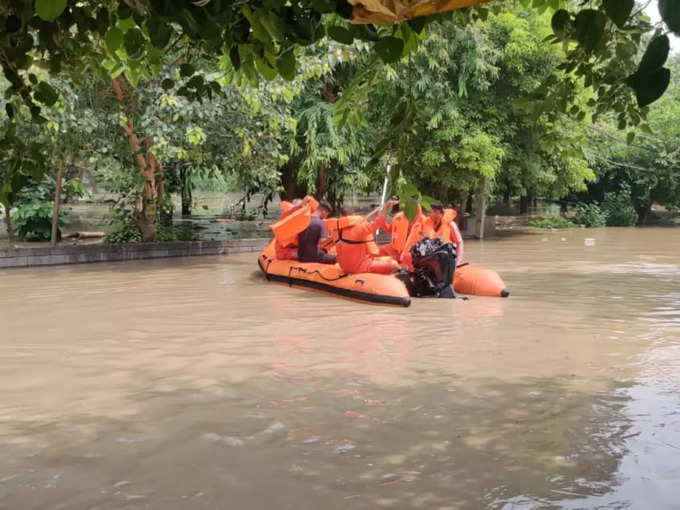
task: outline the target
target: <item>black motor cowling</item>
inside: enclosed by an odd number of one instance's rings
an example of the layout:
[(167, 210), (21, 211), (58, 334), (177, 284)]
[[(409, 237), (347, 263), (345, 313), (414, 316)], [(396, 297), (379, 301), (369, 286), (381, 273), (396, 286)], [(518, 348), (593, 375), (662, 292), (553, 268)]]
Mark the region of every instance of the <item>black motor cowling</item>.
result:
[(416, 297), (431, 296), (445, 298), (455, 298), (452, 283), (456, 265), (456, 248), (454, 244), (446, 242), (439, 238), (432, 239), (426, 238), (415, 244), (411, 249), (411, 253), (414, 271), (410, 273), (402, 273), (397, 275), (407, 286), (410, 295)]

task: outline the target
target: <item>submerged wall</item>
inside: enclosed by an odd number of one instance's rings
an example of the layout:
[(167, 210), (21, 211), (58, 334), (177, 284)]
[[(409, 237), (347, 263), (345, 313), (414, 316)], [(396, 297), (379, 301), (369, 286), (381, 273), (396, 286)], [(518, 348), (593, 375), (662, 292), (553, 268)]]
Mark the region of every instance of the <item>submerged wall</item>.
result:
[(0, 249), (0, 269), (19, 267), (26, 267), (101, 262), (109, 262), (155, 258), (212, 255), (260, 251), (270, 240), (262, 238), (219, 241), (168, 242), (116, 245), (95, 244), (85, 245), (65, 245), (54, 247), (19, 248), (9, 249)]

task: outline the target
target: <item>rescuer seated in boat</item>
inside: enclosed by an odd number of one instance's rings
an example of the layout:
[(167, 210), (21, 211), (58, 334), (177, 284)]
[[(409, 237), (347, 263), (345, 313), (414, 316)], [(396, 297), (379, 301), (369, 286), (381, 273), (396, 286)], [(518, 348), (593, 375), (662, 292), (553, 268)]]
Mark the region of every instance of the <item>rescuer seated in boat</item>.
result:
[[(298, 252), (297, 245), (293, 243), (285, 246), (277, 239), (275, 245), (275, 250), (277, 259), (282, 260), (298, 260)], [(290, 202), (286, 201), (282, 201), (280, 205), (282, 212), (279, 218), (281, 220), (289, 216), (309, 202), (306, 196), (305, 200), (301, 199), (295, 199)]]
[(396, 272), (399, 268), (399, 264), (391, 257), (382, 257), (372, 251), (371, 247), (374, 246), (374, 238), (373, 234), (380, 226), (385, 224), (385, 212), (397, 202), (389, 200), (383, 207), (375, 221), (369, 222), (369, 218), (375, 214), (377, 210), (364, 217), (356, 215), (346, 214), (337, 220), (337, 230), (335, 234), (337, 239), (336, 249), (338, 261), (344, 272), (354, 274), (371, 272), (375, 273), (388, 274)]
[(434, 203), (431, 207), (427, 217), (423, 224), (423, 236), (431, 238), (441, 238), (446, 242), (452, 242), (456, 247), (456, 255), (457, 261), (461, 261), (464, 253), (464, 243), (462, 235), (455, 221), (457, 213), (454, 209), (444, 209), (442, 205)]
[(298, 235), (298, 260), (302, 262), (312, 262), (328, 264), (334, 264), (336, 261), (336, 256), (325, 252), (320, 248), (320, 244), (325, 244), (327, 240), (327, 233), (324, 221), (330, 214), (332, 209), (328, 202), (322, 201), (311, 216), (309, 226)]

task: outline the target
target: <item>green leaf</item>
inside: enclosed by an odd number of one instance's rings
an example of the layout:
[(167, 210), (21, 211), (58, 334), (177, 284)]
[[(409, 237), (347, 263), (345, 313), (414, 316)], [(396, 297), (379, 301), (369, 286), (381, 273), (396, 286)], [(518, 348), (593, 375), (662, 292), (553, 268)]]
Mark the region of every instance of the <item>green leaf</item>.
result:
[(333, 0), (311, 0), (311, 4), (313, 9), (320, 13), (329, 13), (335, 11), (336, 7), (336, 2)]
[(9, 118), (11, 119), (14, 117), (14, 113), (15, 113), (13, 105), (10, 103), (6, 103), (5, 108), (6, 113)]
[(284, 22), (278, 17), (274, 11), (269, 11), (265, 16), (261, 16), (258, 18), (261, 24), (267, 32), (270, 38), (275, 41), (279, 41), (284, 40), (286, 28)]
[(131, 17), (132, 15), (132, 11), (128, 5), (123, 1), (120, 1), (118, 5), (117, 16), (118, 14), (119, 19), (126, 19)]
[(408, 24), (416, 33), (421, 34), (428, 21), (427, 17), (423, 16), (418, 18), (412, 19), (408, 21)]
[(419, 43), (419, 39), (415, 32), (410, 27), (408, 24), (403, 24), (401, 28), (402, 36), (404, 40), (404, 46), (402, 56), (405, 56), (415, 49), (416, 49)]
[(384, 37), (375, 43), (375, 49), (382, 60), (386, 63), (391, 63), (399, 61), (403, 52), (404, 44), (404, 40), (394, 37)]
[(635, 136), (635, 132), (634, 131), (630, 131), (627, 135), (626, 139), (626, 143), (629, 145), (631, 145), (634, 140)]
[(421, 196), (421, 200), (420, 202), (423, 207), (424, 210), (429, 210), (432, 204), (438, 204), (439, 202), (438, 200), (428, 195), (423, 195)]
[(110, 28), (105, 37), (105, 43), (107, 48), (110, 53), (115, 53), (116, 50), (120, 48), (123, 43), (124, 36), (122, 31), (115, 27)]
[(348, 20), (352, 18), (353, 6), (346, 0), (337, 0), (335, 10), (336, 14), (337, 14), (343, 18), (348, 19)]
[(257, 70), (266, 80), (270, 81), (277, 77), (277, 71), (268, 65), (262, 58), (256, 57), (255, 60), (255, 65)]
[(417, 201), (411, 200), (407, 200), (404, 204), (403, 208), (405, 216), (410, 220), (408, 221), (412, 221), (416, 218), (417, 212)]
[(638, 69), (638, 73), (645, 73), (650, 72), (662, 67), (665, 63), (668, 57), (670, 48), (668, 35), (662, 35), (651, 40), (640, 62)]
[(239, 56), (238, 46), (233, 46), (230, 51), (229, 54), (230, 60), (232, 65), (235, 70), (239, 70), (241, 63), (240, 54)]
[(608, 17), (620, 28), (624, 26), (634, 7), (634, 0), (603, 0), (603, 7)]
[(360, 25), (353, 25), (352, 29), (354, 37), (366, 41), (375, 41), (379, 40), (379, 36), (377, 31), (374, 25), (366, 24), (362, 24)]
[(404, 199), (417, 199), (419, 195), (419, 190), (412, 184), (408, 183), (403, 185), (400, 191), (400, 197)]
[(327, 28), (327, 35), (334, 40), (340, 43), (348, 45), (352, 44), (354, 39), (353, 35), (351, 31), (341, 26), (334, 25)]
[(36, 90), (36, 93), (38, 100), (47, 106), (52, 106), (58, 99), (58, 95), (51, 85), (44, 81), (39, 83)]
[(180, 66), (180, 76), (183, 77), (187, 77), (192, 76), (195, 72), (195, 68), (192, 64), (186, 63), (185, 63)]
[(296, 73), (296, 60), (294, 52), (292, 48), (287, 51), (279, 56), (276, 63), (277, 68), (281, 76), (285, 79), (289, 81), (294, 80)]
[(147, 26), (150, 40), (153, 46), (163, 49), (167, 46), (173, 33), (173, 31), (169, 24), (165, 22), (160, 18), (156, 16), (151, 16), (147, 22)]
[(146, 52), (146, 41), (142, 32), (139, 28), (135, 27), (127, 31), (124, 36), (124, 45), (129, 59), (136, 61), (142, 60)]
[(579, 12), (576, 16), (574, 23), (577, 39), (582, 46), (588, 51), (592, 51), (597, 48), (603, 39), (604, 33), (604, 29), (606, 25), (606, 18), (602, 12), (592, 9), (586, 9)]
[(676, 0), (659, 0), (658, 4), (660, 16), (672, 32), (680, 36), (680, 3)]
[(654, 134), (652, 130), (648, 124), (644, 123), (639, 125), (639, 129), (644, 132), (648, 134), (652, 135)]
[(627, 82), (635, 91), (638, 106), (642, 108), (652, 103), (662, 96), (668, 87), (670, 80), (670, 72), (668, 68), (663, 67), (649, 73), (636, 73), (628, 78)]
[(35, 11), (42, 20), (47, 21), (53, 21), (64, 11), (67, 5), (67, 0), (35, 0)]
[(166, 78), (161, 83), (162, 88), (165, 90), (169, 90), (173, 88), (174, 86), (174, 81), (170, 79)]
[(551, 25), (554, 33), (560, 40), (566, 37), (568, 29), (571, 24), (571, 18), (569, 12), (563, 9), (560, 9), (555, 12), (551, 20)]

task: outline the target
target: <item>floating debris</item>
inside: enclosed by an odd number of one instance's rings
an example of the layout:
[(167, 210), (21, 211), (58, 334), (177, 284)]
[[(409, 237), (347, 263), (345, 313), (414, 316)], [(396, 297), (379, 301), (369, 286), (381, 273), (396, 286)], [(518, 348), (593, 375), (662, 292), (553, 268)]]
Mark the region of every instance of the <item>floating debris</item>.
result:
[(333, 448), (333, 453), (338, 454), (344, 454), (356, 448), (356, 446), (352, 444), (347, 444), (343, 445), (337, 446)]

